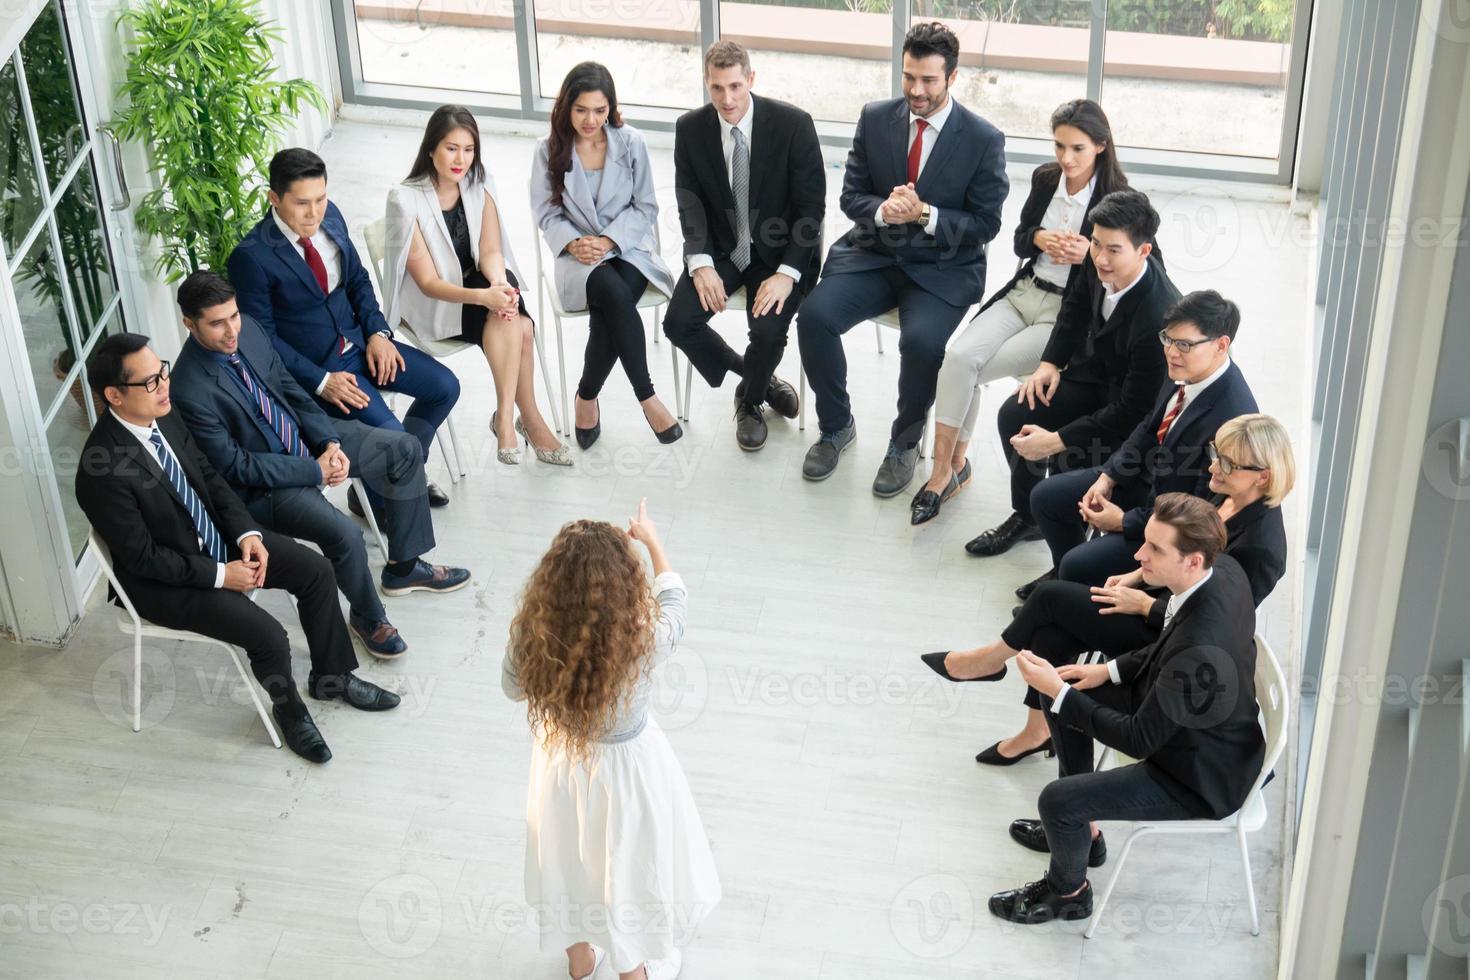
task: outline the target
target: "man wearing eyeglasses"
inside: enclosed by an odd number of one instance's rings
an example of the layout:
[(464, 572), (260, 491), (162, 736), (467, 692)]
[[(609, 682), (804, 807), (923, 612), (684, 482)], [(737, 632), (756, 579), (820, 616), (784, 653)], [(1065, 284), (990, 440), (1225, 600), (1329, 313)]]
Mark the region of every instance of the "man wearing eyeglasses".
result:
[(85, 445), (76, 477), (75, 495), (89, 522), (110, 550), (115, 574), (141, 617), (160, 626), (194, 632), (245, 648), (253, 673), (270, 699), (284, 741), (296, 753), (311, 762), (324, 763), (332, 756), (294, 684), (289, 639), (280, 624), (247, 596), (257, 588), (283, 588), (293, 596), (311, 654), (310, 694), (318, 700), (342, 699), (359, 710), (380, 711), (396, 707), (398, 696), (352, 674), (358, 665), (340, 606), (331, 562), (288, 537), (261, 528), (194, 441), (184, 422), (171, 413), (168, 362), (159, 360), (141, 334), (122, 333), (103, 338), (86, 363), (89, 385), (110, 409), (100, 417)]
[[(1165, 312), (1158, 339), (1163, 348), (1168, 375), (1151, 410), (1103, 466), (1050, 476), (1032, 492), (1032, 508), (1061, 580), (1100, 586), (1112, 575), (1131, 570), (1156, 496), (1176, 492), (1209, 498), (1210, 442), (1224, 421), (1258, 411), (1252, 391), (1229, 354), (1241, 320), (1238, 306), (1211, 289), (1188, 293)], [(1098, 533), (1086, 541), (1089, 528)]]

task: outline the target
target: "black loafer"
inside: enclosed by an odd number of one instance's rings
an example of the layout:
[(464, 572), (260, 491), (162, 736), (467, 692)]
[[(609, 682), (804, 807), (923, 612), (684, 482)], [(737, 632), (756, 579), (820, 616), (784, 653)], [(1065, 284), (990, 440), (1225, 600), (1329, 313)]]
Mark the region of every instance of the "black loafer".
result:
[(1042, 539), (1042, 533), (1038, 526), (1025, 520), (1019, 513), (1012, 513), (1008, 518), (995, 528), (983, 532), (965, 545), (966, 552), (973, 556), (994, 556), (1004, 553), (1017, 543)]
[(399, 696), (349, 672), (345, 674), (319, 677), (313, 674), (309, 680), (309, 690), (312, 697), (318, 700), (330, 700), (341, 699), (353, 707), (365, 711), (380, 711), (392, 709), (401, 702)]
[(332, 758), (332, 754), (311, 717), (303, 705), (300, 717), (293, 720), (284, 720), (278, 708), (273, 708), (272, 712), (280, 732), (283, 743), (293, 752), (307, 761), (319, 764), (327, 762)]
[(1015, 595), (1023, 601), (1027, 599), (1041, 583), (1055, 580), (1058, 576), (1055, 568), (1028, 582), (1015, 590)]
[(799, 412), (799, 399), (795, 388), (789, 383), (773, 375), (770, 380), (765, 399), (767, 405), (778, 414), (788, 419), (795, 419)]
[(1003, 664), (1000, 670), (991, 674), (973, 678), (963, 679), (952, 676), (945, 667), (944, 662), (949, 650), (921, 654), (921, 660), (943, 678), (952, 682), (990, 682), (1002, 680), (1007, 674), (1007, 666)]
[(446, 506), (449, 502), (450, 498), (436, 483), (429, 481), (426, 485), (426, 491), (430, 507), (436, 508)]
[(1040, 924), (1058, 920), (1069, 921), (1089, 918), (1092, 913), (1092, 890), (1089, 883), (1085, 882), (1080, 892), (1073, 897), (1063, 897), (1053, 889), (1046, 878), (1015, 889), (995, 894), (989, 899), (989, 909), (995, 915), (1009, 921), (1027, 925)]
[(911, 526), (916, 526), (927, 522), (938, 515), (942, 501), (941, 494), (924, 487), (916, 494), (911, 503)]
[(1013, 757), (1002, 754), (999, 750), (1000, 741), (995, 743), (983, 750), (975, 756), (975, 761), (981, 764), (995, 766), (1010, 766), (1034, 754), (1043, 753), (1049, 758), (1055, 754), (1051, 740), (1049, 739), (1041, 745)]
[[(1042, 853), (1050, 853), (1050, 848), (1041, 821), (1033, 819), (1017, 819), (1010, 824), (1009, 833), (1012, 839), (1026, 848)], [(1088, 862), (1089, 868), (1098, 868), (1106, 862), (1107, 852), (1104, 836), (1100, 833), (1092, 841)]]
[(763, 448), (768, 436), (768, 427), (764, 419), (763, 412), (759, 406), (752, 406), (742, 402), (737, 406), (735, 414), (737, 443), (742, 450), (752, 452)]

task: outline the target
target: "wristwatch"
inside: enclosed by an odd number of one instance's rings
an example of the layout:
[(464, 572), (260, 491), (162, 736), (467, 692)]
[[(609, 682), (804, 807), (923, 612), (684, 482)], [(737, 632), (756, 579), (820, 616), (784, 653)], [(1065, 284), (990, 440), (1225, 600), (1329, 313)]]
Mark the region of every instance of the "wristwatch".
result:
[(922, 205), (918, 223), (923, 227), (927, 227), (931, 218), (931, 209), (929, 204), (926, 203)]

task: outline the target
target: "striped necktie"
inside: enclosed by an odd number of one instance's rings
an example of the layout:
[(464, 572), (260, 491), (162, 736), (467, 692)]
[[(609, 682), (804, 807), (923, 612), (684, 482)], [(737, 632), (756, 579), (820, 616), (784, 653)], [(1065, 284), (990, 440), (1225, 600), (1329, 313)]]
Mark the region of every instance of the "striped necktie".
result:
[(160, 431), (155, 425), (150, 432), (150, 441), (157, 453), (165, 475), (188, 511), (201, 541), (201, 548), (217, 562), (226, 563), (226, 551), (218, 531), (199, 497), (187, 481), (178, 462), (165, 443)]
[(1163, 419), (1157, 431), (1158, 444), (1162, 445), (1173, 423), (1182, 410), (1185, 396), (1185, 385), (1179, 385), (1177, 395), (1172, 405)]
[(750, 262), (749, 195), (749, 150), (743, 133), (738, 126), (731, 129), (733, 141), (731, 168), (731, 183), (735, 206), (734, 227), (736, 242), (731, 254), (731, 259), (739, 271), (745, 271)]
[(286, 453), (309, 458), (310, 453), (300, 437), (294, 419), (270, 395), (263, 385), (256, 385), (250, 372), (239, 353), (228, 356), (228, 362), (241, 379), (247, 391), (254, 399), (262, 417), (279, 439)]

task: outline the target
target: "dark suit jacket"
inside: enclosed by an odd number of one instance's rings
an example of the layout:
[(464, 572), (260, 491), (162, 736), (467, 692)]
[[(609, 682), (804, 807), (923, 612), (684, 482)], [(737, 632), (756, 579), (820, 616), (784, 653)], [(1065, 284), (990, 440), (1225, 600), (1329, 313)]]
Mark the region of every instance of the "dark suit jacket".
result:
[(1164, 313), (1181, 295), (1158, 262), (1150, 255), (1145, 276), (1122, 297), (1110, 318), (1104, 321), (1101, 312), (1104, 289), (1089, 255), (1064, 295), (1062, 307), (1041, 359), (1064, 369), (1062, 384), (1081, 383), (1105, 386), (1108, 402), (1100, 409), (1064, 425), (1057, 431), (1068, 448), (1088, 449), (1095, 439), (1111, 445), (1121, 444), (1150, 410), (1168, 373), (1159, 337)]
[[(817, 282), (820, 264), (819, 246), (825, 210), (825, 170), (813, 120), (805, 111), (775, 99), (752, 96), (749, 222), (754, 260), (774, 271), (783, 264), (800, 271), (798, 290), (804, 294)], [(675, 189), (684, 241), (684, 256), (707, 254), (718, 259), (728, 257), (735, 244), (734, 201), (723, 153), (721, 123), (715, 106), (708, 104), (679, 116), (675, 132)]]
[(344, 218), (335, 204), (329, 202), (321, 228), (341, 251), (341, 275), (337, 288), (326, 296), (293, 243), (281, 234), (269, 212), (233, 250), (227, 262), (229, 278), (236, 289), (239, 309), (256, 320), (270, 336), (287, 369), (303, 388), (314, 393), (327, 372), (326, 365), (344, 337), (364, 351), (368, 337), (379, 332), (393, 336), (377, 302), (370, 277), (351, 241)]
[(1223, 422), (1238, 416), (1258, 411), (1256, 400), (1237, 365), (1232, 361), (1225, 374), (1199, 393), (1172, 424), (1162, 446), (1157, 439), (1157, 431), (1177, 394), (1177, 385), (1166, 379), (1153, 410), (1140, 422), (1124, 444), (1112, 454), (1102, 469), (1122, 487), (1143, 488), (1142, 503), (1124, 515), (1123, 533), (1128, 540), (1140, 542), (1156, 496), (1177, 491), (1200, 497), (1209, 497), (1209, 461), (1206, 448)]
[[(198, 443), (215, 468), (248, 503), (273, 489), (320, 486), (322, 473), (315, 459), (280, 453), (276, 438), (230, 368), (191, 338), (184, 345), (171, 375), (171, 396)], [(242, 317), (238, 351), (277, 404), (289, 410), (307, 448), (318, 456), (329, 442), (340, 441), (331, 420), (290, 374), (262, 328), (249, 317)]]
[[(1226, 522), (1227, 542), (1224, 552), (1239, 564), (1249, 583), (1254, 605), (1258, 607), (1272, 591), (1286, 571), (1287, 539), (1280, 507), (1270, 507), (1261, 499), (1231, 516)], [(1168, 595), (1165, 591), (1155, 603), (1147, 617), (1148, 624), (1160, 632), (1163, 628)], [(1224, 498), (1217, 494), (1210, 498), (1212, 505), (1218, 507)]]
[[(197, 531), (187, 510), (151, 453), (108, 412), (101, 416), (85, 444), (75, 483), (76, 497), (89, 522), (109, 548), (118, 580), (142, 611), (168, 601), (169, 594), (181, 588), (214, 589), (217, 563), (199, 548)], [(244, 505), (210, 463), (180, 418), (171, 412), (156, 421), (188, 481), (211, 517), (231, 559), (238, 558), (237, 538), (249, 531), (262, 531)]]
[(1127, 714), (1099, 704), (1084, 691), (1072, 689), (1061, 702), (1058, 719), (1141, 761), (1177, 800), (1204, 816), (1220, 819), (1240, 809), (1260, 772), (1264, 757), (1264, 738), (1259, 723), (1255, 687), (1254, 608), (1249, 584), (1240, 566), (1229, 555), (1218, 556), (1210, 579), (1188, 598), (1155, 643), (1116, 659), (1120, 681), (1129, 689), (1133, 711)]
[(860, 116), (847, 162), (840, 201), (843, 212), (854, 222), (853, 228), (829, 249), (823, 276), (897, 266), (919, 286), (954, 306), (966, 307), (977, 301), (983, 292), (986, 272), (985, 246), (1001, 229), (1001, 211), (1009, 186), (1005, 168), (1004, 133), (956, 101), (915, 186), (919, 198), (940, 211), (934, 237), (916, 223), (879, 227), (874, 218), (894, 187), (906, 183), (909, 145), (909, 109), (903, 98), (866, 104)]

